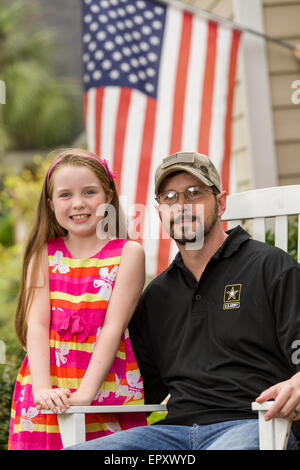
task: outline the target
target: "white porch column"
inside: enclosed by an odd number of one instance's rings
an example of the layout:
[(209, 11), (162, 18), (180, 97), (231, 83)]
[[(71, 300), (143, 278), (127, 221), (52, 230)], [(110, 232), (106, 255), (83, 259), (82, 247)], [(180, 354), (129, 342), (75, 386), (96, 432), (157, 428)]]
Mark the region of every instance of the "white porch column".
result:
[[(240, 53), (241, 67), (241, 78), (244, 84), (245, 96), (245, 109), (248, 140), (247, 144), (251, 161), (253, 188), (260, 188), (274, 186), (278, 185), (276, 153), (275, 148), (272, 113), (269, 85), (269, 80), (266, 53), (265, 40), (261, 38), (248, 33), (242, 33)], [(234, 0), (234, 20), (241, 25), (249, 27), (264, 34), (263, 12), (262, 0)]]

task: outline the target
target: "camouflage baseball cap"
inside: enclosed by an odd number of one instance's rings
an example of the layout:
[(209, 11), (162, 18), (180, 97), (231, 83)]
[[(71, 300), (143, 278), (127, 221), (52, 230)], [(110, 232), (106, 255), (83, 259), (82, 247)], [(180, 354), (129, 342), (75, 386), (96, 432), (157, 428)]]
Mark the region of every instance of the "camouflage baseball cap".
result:
[(157, 195), (161, 184), (166, 176), (176, 171), (184, 171), (196, 177), (208, 186), (215, 186), (221, 192), (221, 187), (220, 176), (211, 160), (206, 155), (194, 152), (179, 152), (169, 156), (164, 159), (157, 169), (155, 175), (155, 194)]

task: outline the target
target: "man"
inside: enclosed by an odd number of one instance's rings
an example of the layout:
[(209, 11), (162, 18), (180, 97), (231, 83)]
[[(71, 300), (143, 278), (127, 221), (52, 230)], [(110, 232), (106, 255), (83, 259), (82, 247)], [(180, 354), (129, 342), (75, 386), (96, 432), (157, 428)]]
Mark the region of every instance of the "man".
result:
[[(169, 393), (168, 414), (165, 419), (150, 426), (130, 429), (76, 446), (75, 449), (95, 449), (126, 450), (133, 449), (172, 450), (259, 449), (257, 415), (251, 411), (251, 402), (256, 399), (260, 403), (271, 399), (275, 402), (266, 415), (266, 420), (276, 416), (300, 419), (300, 376), (295, 359), (295, 341), (300, 338), (300, 266), (282, 250), (254, 240), (240, 227), (227, 232), (223, 231), (221, 217), (226, 207), (226, 192), (221, 190), (220, 177), (210, 159), (198, 153), (180, 152), (164, 159), (155, 174), (155, 188), (158, 214), (163, 225), (177, 244), (179, 251), (171, 265), (147, 286), (140, 300), (130, 325), (131, 340), (144, 382), (146, 403), (160, 403)], [(297, 447), (295, 435), (291, 432), (287, 448)]]

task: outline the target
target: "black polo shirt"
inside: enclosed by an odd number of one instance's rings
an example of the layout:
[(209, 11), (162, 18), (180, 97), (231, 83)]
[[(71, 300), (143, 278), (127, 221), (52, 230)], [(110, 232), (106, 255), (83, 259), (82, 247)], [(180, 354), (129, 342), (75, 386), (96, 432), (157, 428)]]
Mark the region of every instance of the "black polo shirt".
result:
[(265, 389), (281, 381), (288, 379), (299, 370), (300, 354), (300, 265), (282, 250), (252, 239), (240, 226), (228, 232), (229, 236), (210, 260), (198, 282), (185, 265), (179, 252), (170, 266), (147, 286), (142, 295), (130, 325), (131, 340), (144, 382), (146, 403), (158, 403), (170, 393), (171, 397), (168, 403), (168, 414), (163, 423), (183, 425), (205, 424), (234, 419), (256, 418), (257, 414), (251, 410), (251, 403)]

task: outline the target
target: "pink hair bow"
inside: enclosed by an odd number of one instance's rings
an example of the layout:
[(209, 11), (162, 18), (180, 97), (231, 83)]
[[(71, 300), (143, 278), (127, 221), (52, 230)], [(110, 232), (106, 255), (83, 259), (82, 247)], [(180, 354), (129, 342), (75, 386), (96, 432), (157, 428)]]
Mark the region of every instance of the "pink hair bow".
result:
[(111, 183), (116, 177), (116, 175), (114, 173), (113, 174), (109, 168), (107, 160), (104, 157), (101, 162), (102, 164), (106, 169), (109, 176)]

